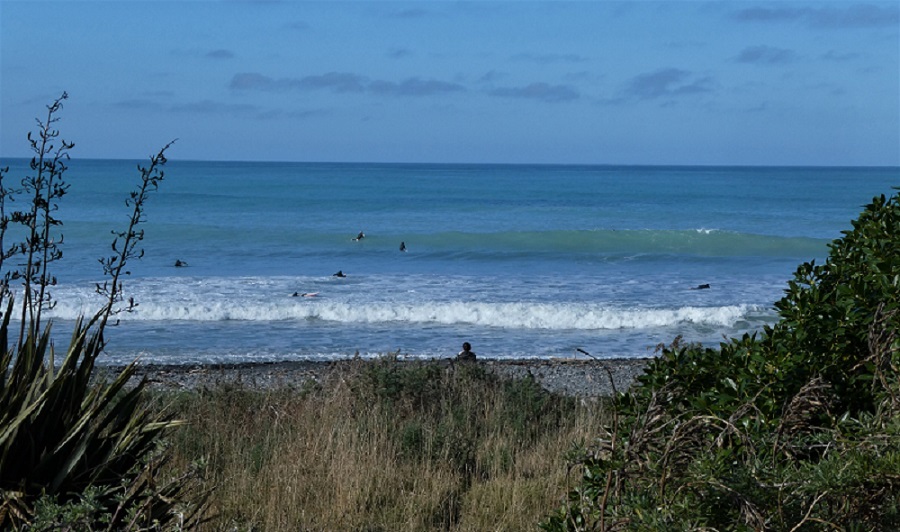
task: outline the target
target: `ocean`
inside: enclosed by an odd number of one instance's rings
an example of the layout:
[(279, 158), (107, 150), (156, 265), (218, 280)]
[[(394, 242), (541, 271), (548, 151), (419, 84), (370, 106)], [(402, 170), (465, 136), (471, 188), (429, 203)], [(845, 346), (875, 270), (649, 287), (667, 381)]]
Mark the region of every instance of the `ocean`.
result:
[[(120, 364), (138, 358), (147, 363), (180, 364), (332, 359), (392, 355), (411, 358), (454, 357), (465, 340), (481, 358), (585, 358), (579, 349), (599, 358), (652, 356), (656, 345), (677, 337), (711, 346), (775, 322), (774, 306), (799, 263), (826, 258), (829, 242), (840, 236), (874, 195), (891, 195), (900, 183), (899, 168), (601, 166), (211, 162), (170, 160), (161, 186), (146, 205), (144, 257), (131, 265), (124, 291), (140, 305), (107, 331), (108, 349), (101, 363)], [(71, 160), (65, 177), (72, 187), (59, 204), (64, 258), (53, 265), (59, 284), (52, 289), (55, 344), (65, 347), (75, 319), (100, 307), (93, 287), (104, 279), (98, 259), (109, 253), (113, 230), (123, 230), (129, 213), (124, 200), (138, 182), (137, 161)], [(10, 181), (27, 175), (26, 159), (8, 159)]]

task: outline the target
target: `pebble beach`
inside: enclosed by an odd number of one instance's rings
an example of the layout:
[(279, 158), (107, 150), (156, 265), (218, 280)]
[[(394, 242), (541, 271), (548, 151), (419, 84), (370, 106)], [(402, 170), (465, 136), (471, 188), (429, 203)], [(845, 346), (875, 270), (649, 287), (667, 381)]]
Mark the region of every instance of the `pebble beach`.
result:
[[(333, 361), (298, 361), (209, 365), (161, 365), (151, 364), (139, 365), (134, 380), (147, 377), (151, 390), (196, 390), (226, 384), (237, 384), (260, 390), (272, 390), (281, 388), (298, 389), (325, 382), (353, 370), (363, 361), (355, 358)], [(618, 359), (531, 359), (509, 360), (482, 359), (473, 362), (504, 378), (534, 378), (546, 391), (573, 397), (603, 397), (627, 390), (643, 372), (649, 359), (622, 358)], [(434, 359), (430, 362), (452, 366), (462, 363), (451, 359)], [(411, 360), (403, 363), (423, 363), (428, 361)], [(121, 368), (105, 368), (111, 372)]]

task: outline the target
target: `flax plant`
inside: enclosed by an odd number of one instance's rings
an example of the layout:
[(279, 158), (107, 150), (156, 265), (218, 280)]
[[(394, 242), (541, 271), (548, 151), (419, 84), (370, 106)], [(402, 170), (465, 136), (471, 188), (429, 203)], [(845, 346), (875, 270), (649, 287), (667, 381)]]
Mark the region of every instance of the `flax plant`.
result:
[[(8, 188), (0, 181), (0, 243), (5, 239), (10, 223), (23, 226), (24, 241), (5, 246), (0, 257), (3, 274), (0, 337), (0, 529), (44, 529), (139, 530), (192, 523), (193, 515), (189, 508), (179, 508), (188, 478), (163, 479), (156, 471), (169, 458), (160, 445), (162, 435), (179, 424), (170, 415), (149, 409), (144, 400), (144, 381), (132, 387), (126, 386), (134, 373), (134, 363), (108, 381), (94, 381), (95, 360), (104, 352), (104, 330), (111, 316), (134, 307), (133, 300), (124, 305), (122, 279), (128, 272), (125, 266), (142, 254), (135, 246), (144, 236), (139, 229), (148, 195), (162, 179), (167, 145), (150, 159), (150, 166), (140, 167), (141, 183), (125, 204), (132, 209), (127, 230), (116, 234), (112, 256), (100, 259), (109, 281), (97, 286), (105, 301), (94, 315), (76, 320), (68, 347), (58, 364), (50, 334), (53, 321), (42, 321), (42, 311), (54, 305), (48, 288), (56, 283), (49, 266), (62, 257), (62, 235), (54, 232), (63, 223), (54, 216), (58, 202), (70, 186), (62, 179), (73, 143), (61, 140), (55, 127), (67, 93), (48, 106), (47, 119), (39, 120), (37, 137), (28, 136), (34, 155), (29, 167), (34, 173), (21, 181), (22, 189)], [(14, 347), (9, 348), (14, 308), (13, 281), (21, 281), (21, 312)], [(6, 203), (22, 196), (28, 203), (25, 209), (9, 211)]]

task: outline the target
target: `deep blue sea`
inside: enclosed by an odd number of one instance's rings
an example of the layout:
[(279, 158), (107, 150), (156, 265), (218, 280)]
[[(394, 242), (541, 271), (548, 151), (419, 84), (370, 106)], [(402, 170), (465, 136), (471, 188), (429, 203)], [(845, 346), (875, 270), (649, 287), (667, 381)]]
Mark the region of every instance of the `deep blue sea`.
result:
[[(255, 163), (169, 161), (161, 187), (147, 203), (143, 260), (134, 263), (124, 289), (140, 306), (109, 331), (106, 362), (207, 363), (366, 357), (395, 353), (402, 357), (453, 357), (465, 340), (481, 358), (574, 357), (580, 348), (597, 357), (642, 357), (676, 337), (711, 345), (775, 321), (773, 307), (799, 263), (826, 258), (828, 246), (875, 195), (891, 195), (900, 183), (899, 168), (820, 168)], [(129, 212), (123, 201), (138, 182), (137, 161), (72, 160), (65, 177), (72, 187), (60, 203), (64, 258), (54, 266), (59, 283), (52, 292), (57, 304), (52, 313), (57, 342), (66, 342), (75, 317), (95, 311), (99, 304), (93, 288), (103, 278), (98, 258), (109, 253), (112, 230), (124, 228)], [(27, 174), (25, 159), (9, 159), (9, 181)], [(317, 293), (316, 297), (293, 297), (294, 293)]]

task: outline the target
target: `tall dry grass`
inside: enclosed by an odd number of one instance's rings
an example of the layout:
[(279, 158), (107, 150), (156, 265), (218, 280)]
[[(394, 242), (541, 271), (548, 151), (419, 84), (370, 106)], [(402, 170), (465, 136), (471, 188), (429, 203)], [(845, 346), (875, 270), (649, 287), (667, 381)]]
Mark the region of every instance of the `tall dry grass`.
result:
[(576, 442), (589, 442), (602, 420), (602, 405), (549, 395), (532, 381), (503, 381), (476, 365), (398, 362), (382, 360), (363, 362), (332, 376), (313, 389), (258, 392), (234, 385), (184, 394), (173, 402), (177, 414), (189, 422), (173, 440), (176, 468), (198, 457), (208, 457), (207, 483), (212, 489), (209, 530), (529, 530), (559, 505), (566, 490), (566, 454)]

